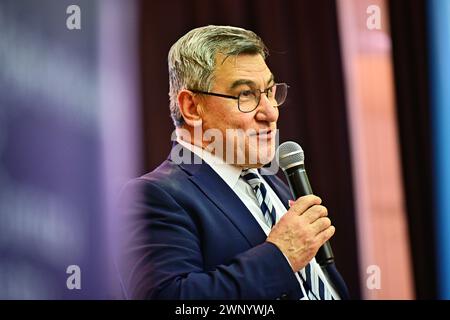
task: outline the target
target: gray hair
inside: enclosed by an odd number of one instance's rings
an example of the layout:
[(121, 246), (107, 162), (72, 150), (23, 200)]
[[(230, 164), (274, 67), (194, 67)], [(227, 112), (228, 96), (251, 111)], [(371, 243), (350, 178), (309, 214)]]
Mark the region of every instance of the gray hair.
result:
[(251, 31), (236, 27), (228, 26), (218, 26), (210, 25), (191, 30), (177, 41), (171, 48), (168, 55), (170, 111), (174, 123), (176, 127), (182, 126), (184, 121), (179, 108), (177, 96), (180, 91), (184, 89), (192, 89), (206, 91), (211, 89), (213, 82), (213, 76), (216, 64), (216, 55), (220, 53), (226, 56), (236, 56), (243, 53), (255, 54), (259, 54), (265, 59), (268, 54), (268, 51), (261, 38)]

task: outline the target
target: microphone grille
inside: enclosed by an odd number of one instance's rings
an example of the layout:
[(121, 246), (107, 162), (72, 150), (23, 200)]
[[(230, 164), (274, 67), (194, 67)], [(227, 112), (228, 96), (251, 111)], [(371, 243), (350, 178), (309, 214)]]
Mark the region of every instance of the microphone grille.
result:
[(278, 163), (282, 170), (285, 170), (291, 167), (292, 165), (302, 163), (304, 162), (304, 153), (301, 147), (298, 143), (292, 141), (288, 141), (283, 143), (279, 146), (277, 150), (276, 159), (278, 159)]

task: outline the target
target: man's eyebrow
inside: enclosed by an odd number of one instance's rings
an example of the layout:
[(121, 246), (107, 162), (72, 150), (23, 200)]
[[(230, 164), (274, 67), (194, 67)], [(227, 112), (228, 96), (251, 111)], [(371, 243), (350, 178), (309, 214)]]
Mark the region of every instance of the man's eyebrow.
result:
[(253, 86), (254, 88), (256, 85), (256, 83), (254, 81), (246, 79), (238, 79), (231, 84), (230, 89), (234, 89), (239, 86), (242, 85), (247, 85), (251, 87)]
[[(247, 79), (238, 79), (231, 84), (230, 89), (233, 89), (241, 85), (247, 85), (252, 87), (256, 87), (256, 83), (254, 81)], [(274, 82), (274, 76), (272, 73), (271, 75), (268, 81), (267, 80), (267, 85), (268, 85), (273, 82)]]

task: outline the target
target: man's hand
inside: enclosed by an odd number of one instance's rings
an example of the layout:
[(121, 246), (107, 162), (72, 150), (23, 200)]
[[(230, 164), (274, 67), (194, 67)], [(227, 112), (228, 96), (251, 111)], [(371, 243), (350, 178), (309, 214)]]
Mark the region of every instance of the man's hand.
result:
[(335, 228), (331, 224), (331, 220), (327, 217), (328, 213), (326, 207), (322, 206), (320, 197), (312, 195), (309, 195), (299, 198), (293, 203), (288, 211), (272, 229), (266, 241), (273, 243), (279, 248), (288, 259), (294, 272), (298, 271), (305, 267), (316, 254), (319, 248), (329, 239), (335, 234)]

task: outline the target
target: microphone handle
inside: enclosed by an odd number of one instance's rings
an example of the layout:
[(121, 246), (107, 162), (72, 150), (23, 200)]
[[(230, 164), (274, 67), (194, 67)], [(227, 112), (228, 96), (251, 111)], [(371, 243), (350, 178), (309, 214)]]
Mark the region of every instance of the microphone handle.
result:
[[(311, 186), (307, 175), (305, 169), (304, 164), (285, 170), (285, 172), (290, 188), (291, 192), (296, 199), (302, 196), (313, 194)], [(317, 262), (322, 266), (326, 266), (330, 264), (334, 263), (334, 255), (329, 241), (326, 241), (319, 249), (315, 257)]]

